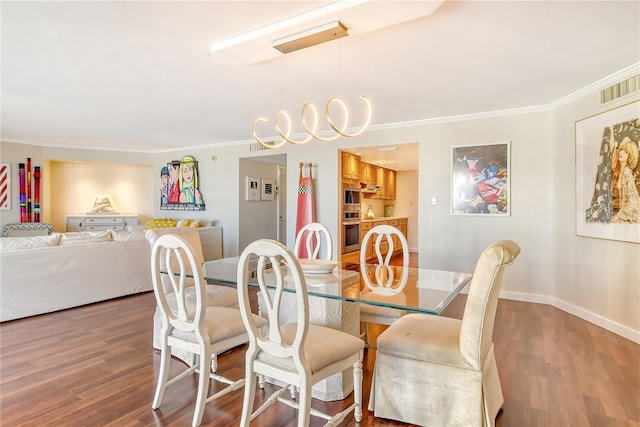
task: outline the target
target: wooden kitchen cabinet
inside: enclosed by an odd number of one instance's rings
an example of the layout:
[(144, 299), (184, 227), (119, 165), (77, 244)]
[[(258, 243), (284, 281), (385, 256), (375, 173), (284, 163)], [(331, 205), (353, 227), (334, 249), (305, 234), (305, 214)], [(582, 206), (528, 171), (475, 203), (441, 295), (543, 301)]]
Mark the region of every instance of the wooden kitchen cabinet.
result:
[(388, 169), (386, 169), (385, 178), (385, 186), (387, 189), (385, 193), (385, 199), (391, 200), (395, 200), (396, 196), (396, 171)]
[(376, 181), (376, 185), (380, 186), (381, 190), (376, 193), (375, 198), (383, 199), (388, 200), (392, 200), (396, 198), (396, 172), (393, 170), (381, 167), (377, 167)]
[(361, 183), (368, 185), (376, 185), (377, 173), (376, 166), (361, 161), (360, 166), (359, 179)]
[[(372, 223), (370, 222), (364, 222), (362, 223), (361, 224), (361, 242), (364, 242), (364, 238), (367, 233), (372, 227)], [(373, 257), (373, 245), (371, 240), (365, 249), (365, 247), (361, 247), (361, 251), (365, 251), (366, 255), (366, 258), (369, 259)]]
[(359, 178), (360, 166), (361, 162), (360, 157), (348, 152), (342, 152), (342, 178), (348, 180), (358, 180)]

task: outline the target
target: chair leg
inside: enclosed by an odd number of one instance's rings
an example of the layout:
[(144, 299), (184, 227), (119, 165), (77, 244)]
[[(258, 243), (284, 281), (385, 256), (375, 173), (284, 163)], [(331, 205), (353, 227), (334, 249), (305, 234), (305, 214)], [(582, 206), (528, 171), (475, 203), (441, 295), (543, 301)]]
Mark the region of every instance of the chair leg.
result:
[(217, 372), (218, 367), (217, 358), (217, 354), (213, 354), (211, 358), (211, 372)]
[(243, 427), (248, 427), (250, 422), (252, 418), (252, 414), (254, 403), (256, 383), (256, 375), (247, 368), (247, 373), (246, 380), (244, 388), (244, 392), (243, 405), (240, 426)]
[(300, 384), (298, 396), (298, 401), (299, 405), (298, 410), (298, 427), (308, 427), (310, 422), (311, 412), (311, 386), (307, 381), (303, 379), (302, 383)]
[(353, 366), (354, 395), (354, 401), (355, 405), (354, 414), (355, 420), (359, 423), (362, 419), (362, 390), (363, 374), (362, 361), (360, 358)]
[(210, 373), (211, 353), (210, 346), (206, 344), (201, 344), (201, 349), (199, 362), (198, 385), (198, 389), (195, 409), (192, 426), (195, 427), (199, 426), (202, 420), (207, 398), (210, 378), (209, 373)]
[(171, 359), (171, 348), (167, 345), (166, 340), (161, 344), (161, 354), (160, 367), (157, 386), (152, 406), (153, 409), (157, 409), (161, 404), (168, 380), (170, 359)]

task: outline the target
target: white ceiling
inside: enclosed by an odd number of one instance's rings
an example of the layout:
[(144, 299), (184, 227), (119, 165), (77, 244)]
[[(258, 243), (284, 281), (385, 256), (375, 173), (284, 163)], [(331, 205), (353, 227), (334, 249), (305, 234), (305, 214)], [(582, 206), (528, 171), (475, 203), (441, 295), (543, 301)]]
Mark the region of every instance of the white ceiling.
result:
[[(332, 2), (270, 1), (112, 1), (94, 2), (72, 1), (0, 1), (2, 47), (1, 56), (1, 140), (37, 144), (156, 152), (169, 149), (252, 142), (251, 124), (259, 115), (271, 119), (282, 106), (296, 119), (304, 102), (313, 102), (321, 108), (330, 97), (339, 95), (355, 113), (353, 125), (358, 127), (359, 95), (367, 95), (374, 107), (372, 128), (404, 123), (549, 104), (640, 61), (640, 1), (455, 1), (433, 2), (378, 1), (362, 5), (262, 37), (216, 54), (209, 54), (210, 43), (273, 24)], [(273, 39), (331, 21), (339, 17), (351, 31), (351, 36), (282, 56), (270, 47)]]

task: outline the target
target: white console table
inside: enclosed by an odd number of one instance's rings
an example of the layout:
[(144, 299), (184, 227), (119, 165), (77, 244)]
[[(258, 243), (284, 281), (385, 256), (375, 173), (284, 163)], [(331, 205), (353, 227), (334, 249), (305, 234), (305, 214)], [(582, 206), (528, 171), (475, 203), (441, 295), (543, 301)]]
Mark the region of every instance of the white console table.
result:
[(128, 226), (139, 225), (138, 215), (128, 214), (119, 215), (103, 214), (98, 214), (96, 215), (68, 215), (66, 218), (66, 231), (70, 232), (79, 231), (96, 231), (113, 229), (116, 230), (126, 230)]

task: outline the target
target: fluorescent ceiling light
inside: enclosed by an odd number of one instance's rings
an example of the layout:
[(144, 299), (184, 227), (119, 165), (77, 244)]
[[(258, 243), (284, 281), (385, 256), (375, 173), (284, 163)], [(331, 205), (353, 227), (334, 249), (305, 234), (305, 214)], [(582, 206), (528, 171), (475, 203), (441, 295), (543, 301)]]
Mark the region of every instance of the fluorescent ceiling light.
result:
[(370, 0), (342, 0), (331, 3), (327, 5), (292, 17), (245, 33), (240, 34), (231, 38), (212, 43), (210, 46), (210, 53), (212, 53), (232, 47), (242, 43), (263, 37), (276, 32), (288, 29), (297, 25), (304, 24), (311, 21), (358, 5), (366, 2)]
[(378, 151), (384, 152), (385, 151), (395, 151), (397, 150), (397, 146), (392, 146), (390, 147), (386, 147), (378, 148)]

